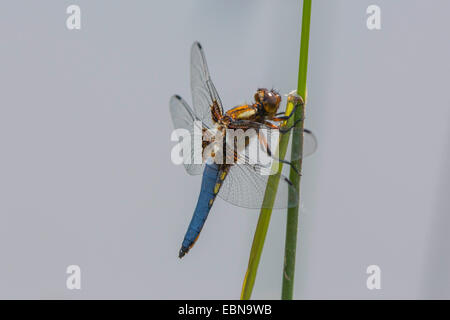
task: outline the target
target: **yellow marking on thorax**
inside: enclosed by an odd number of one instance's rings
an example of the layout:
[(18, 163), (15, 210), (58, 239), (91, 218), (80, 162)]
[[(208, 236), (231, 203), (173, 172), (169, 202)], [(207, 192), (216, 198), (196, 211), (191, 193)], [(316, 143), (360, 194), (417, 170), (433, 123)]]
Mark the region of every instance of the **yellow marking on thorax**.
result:
[(248, 109), (244, 111), (239, 113), (236, 118), (236, 119), (241, 120), (245, 120), (251, 118), (256, 115), (256, 110), (254, 109)]
[(227, 115), (231, 116), (233, 119), (238, 120), (243, 120), (250, 119), (256, 115), (257, 111), (257, 109), (251, 105), (242, 105), (233, 108), (227, 112)]

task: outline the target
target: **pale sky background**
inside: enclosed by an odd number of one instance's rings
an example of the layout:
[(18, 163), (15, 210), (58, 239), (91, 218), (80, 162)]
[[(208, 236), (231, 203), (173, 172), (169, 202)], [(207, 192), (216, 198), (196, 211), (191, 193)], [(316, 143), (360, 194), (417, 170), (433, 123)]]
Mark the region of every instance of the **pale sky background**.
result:
[[(0, 5), (0, 89), (0, 298), (39, 298), (239, 299), (258, 211), (235, 207), (219, 199), (214, 205), (197, 245), (182, 261), (176, 257), (198, 197), (201, 177), (192, 177), (170, 161), (172, 123), (168, 110), (169, 97), (176, 92), (189, 101), (189, 49), (195, 39), (203, 43), (213, 80), (227, 108), (251, 99), (256, 87), (275, 87), (285, 94), (296, 87), (301, 16), (301, 1), (104, 1), (1, 1)], [(295, 298), (344, 298), (379, 299), (450, 298), (450, 197), (450, 100), (448, 92), (450, 44), (448, 40), (450, 2), (445, 0), (419, 1), (313, 0), (308, 85), (307, 127), (314, 131), (320, 144), (317, 153), (304, 161), (302, 184), (303, 209), (300, 219)], [(280, 297), (286, 214), (282, 209), (273, 214), (254, 291), (254, 298), (276, 299)], [(66, 27), (66, 9), (72, 3), (82, 7), (82, 30), (70, 32)], [(382, 30), (370, 32), (366, 27), (366, 7), (372, 3), (381, 6)], [(67, 265), (78, 264), (82, 271), (82, 290), (66, 290)], [(382, 290), (366, 289), (366, 267), (372, 264), (380, 265)]]

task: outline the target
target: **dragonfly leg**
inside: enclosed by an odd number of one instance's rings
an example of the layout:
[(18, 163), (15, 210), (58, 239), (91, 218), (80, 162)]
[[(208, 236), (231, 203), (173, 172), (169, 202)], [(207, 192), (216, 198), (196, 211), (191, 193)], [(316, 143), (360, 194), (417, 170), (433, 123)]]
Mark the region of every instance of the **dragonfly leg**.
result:
[[(304, 105), (304, 101), (301, 96), (300, 96), (296, 94), (290, 94), (288, 99), (292, 101), (295, 104), (293, 109), (290, 113), (289, 115), (284, 115), (278, 116), (281, 113), (276, 114), (277, 116), (270, 120), (275, 121), (286, 121), (290, 119), (295, 113), (298, 107), (302, 105)], [(295, 121), (293, 125), (289, 127), (284, 128), (280, 126), (278, 126), (280, 133), (285, 133), (289, 132), (292, 128), (296, 126), (296, 124), (304, 120), (304, 118)]]
[(281, 127), (280, 125), (279, 129), (280, 133), (286, 133), (288, 132), (296, 126), (297, 124), (298, 123), (304, 120), (304, 118), (300, 118), (302, 119), (298, 119), (291, 125), (293, 126), (287, 127)]
[(293, 162), (288, 161), (283, 159), (280, 159), (276, 157), (273, 155), (271, 150), (266, 139), (263, 135), (259, 134), (258, 133), (258, 137), (259, 139), (261, 144), (265, 147), (267, 154), (275, 160), (280, 162), (281, 163), (288, 165), (300, 176), (301, 176), (301, 174), (299, 170), (296, 167)]
[(293, 163), (288, 161), (274, 158), (276, 160), (280, 162), (285, 164), (290, 165), (291, 168), (295, 171), (298, 176), (301, 176), (302, 174), (300, 172)]
[(290, 93), (287, 100), (294, 103), (294, 108), (288, 116), (285, 115), (286, 112), (281, 112), (276, 114), (276, 116), (283, 115), (277, 118), (279, 119), (282, 120), (287, 120), (291, 118), (295, 113), (296, 110), (299, 105), (304, 105), (304, 101), (302, 97), (299, 95), (295, 93)]
[[(271, 120), (276, 121), (284, 121), (288, 120), (294, 115), (297, 108), (301, 103), (296, 103), (298, 104), (295, 104), (294, 108), (290, 114), (289, 115), (285, 115), (285, 112), (281, 113), (276, 113), (277, 117), (276, 117)], [(281, 116), (278, 116), (279, 115)]]
[(265, 126), (271, 129), (275, 129), (279, 131), (279, 132), (283, 134), (288, 132), (296, 126), (296, 124), (304, 120), (304, 118), (300, 119), (298, 119), (289, 127), (284, 127), (275, 125), (267, 121), (264, 122)]
[(283, 175), (282, 176), (283, 178), (289, 185), (293, 186), (293, 184), (290, 180), (290, 179)]

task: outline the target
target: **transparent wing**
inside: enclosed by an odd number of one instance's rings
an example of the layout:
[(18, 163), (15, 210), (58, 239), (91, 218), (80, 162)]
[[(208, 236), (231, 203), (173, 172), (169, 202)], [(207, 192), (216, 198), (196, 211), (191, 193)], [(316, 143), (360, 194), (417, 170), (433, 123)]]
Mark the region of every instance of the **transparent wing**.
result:
[[(175, 95), (171, 97), (169, 106), (172, 119), (175, 129), (184, 129), (188, 131), (191, 139), (190, 155), (186, 155), (190, 158), (190, 161), (185, 162), (184, 166), (187, 172), (191, 175), (197, 175), (203, 173), (204, 164), (196, 164), (194, 157), (194, 139), (198, 138), (202, 139), (202, 137), (196, 137), (194, 132), (200, 132), (200, 136), (202, 133), (202, 128), (208, 128), (203, 124), (199, 124), (200, 119), (195, 115), (187, 103), (178, 95)], [(196, 125), (198, 130), (194, 130)]]
[(306, 129), (303, 130), (303, 145), (302, 154), (299, 154), (293, 157), (292, 156), (291, 152), (292, 148), (292, 143), (296, 132), (298, 132), (301, 130), (298, 128), (293, 128), (290, 133), (291, 135), (290, 137), (286, 155), (285, 154), (285, 159), (289, 159), (296, 160), (300, 158), (304, 158), (309, 156), (313, 154), (317, 149), (318, 144), (315, 136), (310, 130)]
[(303, 157), (306, 157), (312, 155), (317, 149), (318, 144), (315, 135), (309, 130), (304, 128), (303, 152)]
[[(218, 195), (223, 199), (235, 205), (248, 208), (259, 208), (269, 206), (269, 204), (263, 204), (267, 184), (270, 174), (278, 179), (279, 183), (276, 188), (276, 195), (273, 206), (275, 208), (284, 208), (296, 206), (298, 202), (298, 194), (295, 188), (286, 177), (281, 173), (272, 174), (278, 171), (274, 169), (273, 164), (282, 165), (270, 158), (265, 157), (261, 157), (261, 150), (259, 141), (256, 136), (250, 140), (245, 149), (238, 152), (234, 146), (226, 144), (226, 157), (228, 162), (231, 158), (236, 164), (231, 165), (228, 173)], [(288, 195), (290, 191), (293, 195), (288, 203)], [(251, 150), (256, 143), (256, 149)], [(258, 150), (256, 157), (254, 150)], [(275, 187), (269, 191), (274, 192)]]
[[(314, 134), (309, 129), (292, 128), (288, 133), (284, 133), (284, 135), (289, 135), (289, 140), (284, 159), (296, 160), (302, 158), (312, 155), (317, 149), (317, 140)], [(262, 124), (250, 121), (237, 121), (237, 123), (246, 125), (250, 128), (255, 127), (260, 127), (257, 130), (260, 137), (259, 142), (264, 152), (271, 154), (274, 159), (279, 159), (278, 154), (279, 149), (278, 146), (280, 139), (282, 135), (278, 129), (270, 128)], [(299, 138), (298, 132), (303, 132), (303, 144), (302, 153), (292, 156), (291, 152), (293, 140)], [(247, 148), (245, 151), (248, 152)]]
[[(287, 177), (290, 169), (288, 164), (282, 164), (276, 160), (276, 152), (271, 155), (267, 154), (267, 149), (255, 135), (249, 141), (243, 150), (237, 150), (235, 145), (227, 143), (226, 150), (227, 160), (230, 161), (230, 153), (235, 162), (239, 159), (242, 164), (235, 164), (231, 166), (229, 172), (218, 195), (225, 200), (235, 205), (248, 208), (259, 208), (271, 205), (269, 204), (263, 204), (263, 201), (269, 176), (274, 175), (279, 181), (278, 185), (272, 187), (269, 192), (276, 192), (273, 208), (282, 208), (293, 207), (298, 204), (298, 193)], [(317, 148), (317, 142), (315, 136), (308, 130), (304, 130), (304, 138), (303, 153), (305, 157), (312, 154)], [(278, 171), (273, 167), (274, 164), (283, 166), (283, 170), (279, 173), (273, 174)], [(269, 130), (269, 136), (265, 136), (270, 146), (270, 133), (277, 133), (273, 130)], [(278, 145), (272, 145), (271, 148), (276, 149)], [(291, 198), (289, 200), (289, 192), (292, 192)], [(289, 154), (284, 159), (290, 159)], [(290, 144), (288, 148), (290, 151)]]
[(210, 128), (212, 128), (213, 124), (211, 113), (211, 107), (216, 101), (223, 115), (223, 107), (219, 96), (210, 77), (206, 61), (205, 55), (199, 42), (194, 42), (191, 49), (191, 88), (193, 104), (193, 109), (196, 116)]
[[(254, 166), (247, 164), (236, 164), (231, 167), (228, 174), (218, 195), (223, 199), (233, 204), (241, 207), (258, 209), (259, 208), (267, 206), (262, 204), (266, 190), (267, 182), (270, 176), (261, 174), (260, 170)], [(298, 193), (295, 188), (285, 176), (278, 174), (276, 177), (280, 180), (276, 191), (276, 195), (273, 208), (284, 208), (296, 206), (298, 202)], [(291, 190), (293, 197), (288, 203), (288, 195)], [(274, 192), (276, 190), (271, 189), (270, 192)]]

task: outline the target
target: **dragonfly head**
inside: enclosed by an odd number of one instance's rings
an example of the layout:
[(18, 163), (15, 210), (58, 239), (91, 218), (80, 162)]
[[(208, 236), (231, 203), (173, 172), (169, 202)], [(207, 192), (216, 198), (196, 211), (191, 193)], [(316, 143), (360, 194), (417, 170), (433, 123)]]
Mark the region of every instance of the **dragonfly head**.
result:
[(269, 90), (265, 88), (259, 88), (255, 94), (254, 98), (255, 98), (256, 103), (260, 103), (263, 107), (265, 112), (271, 115), (276, 113), (279, 107), (281, 101), (281, 97), (279, 93), (275, 90), (273, 89)]

